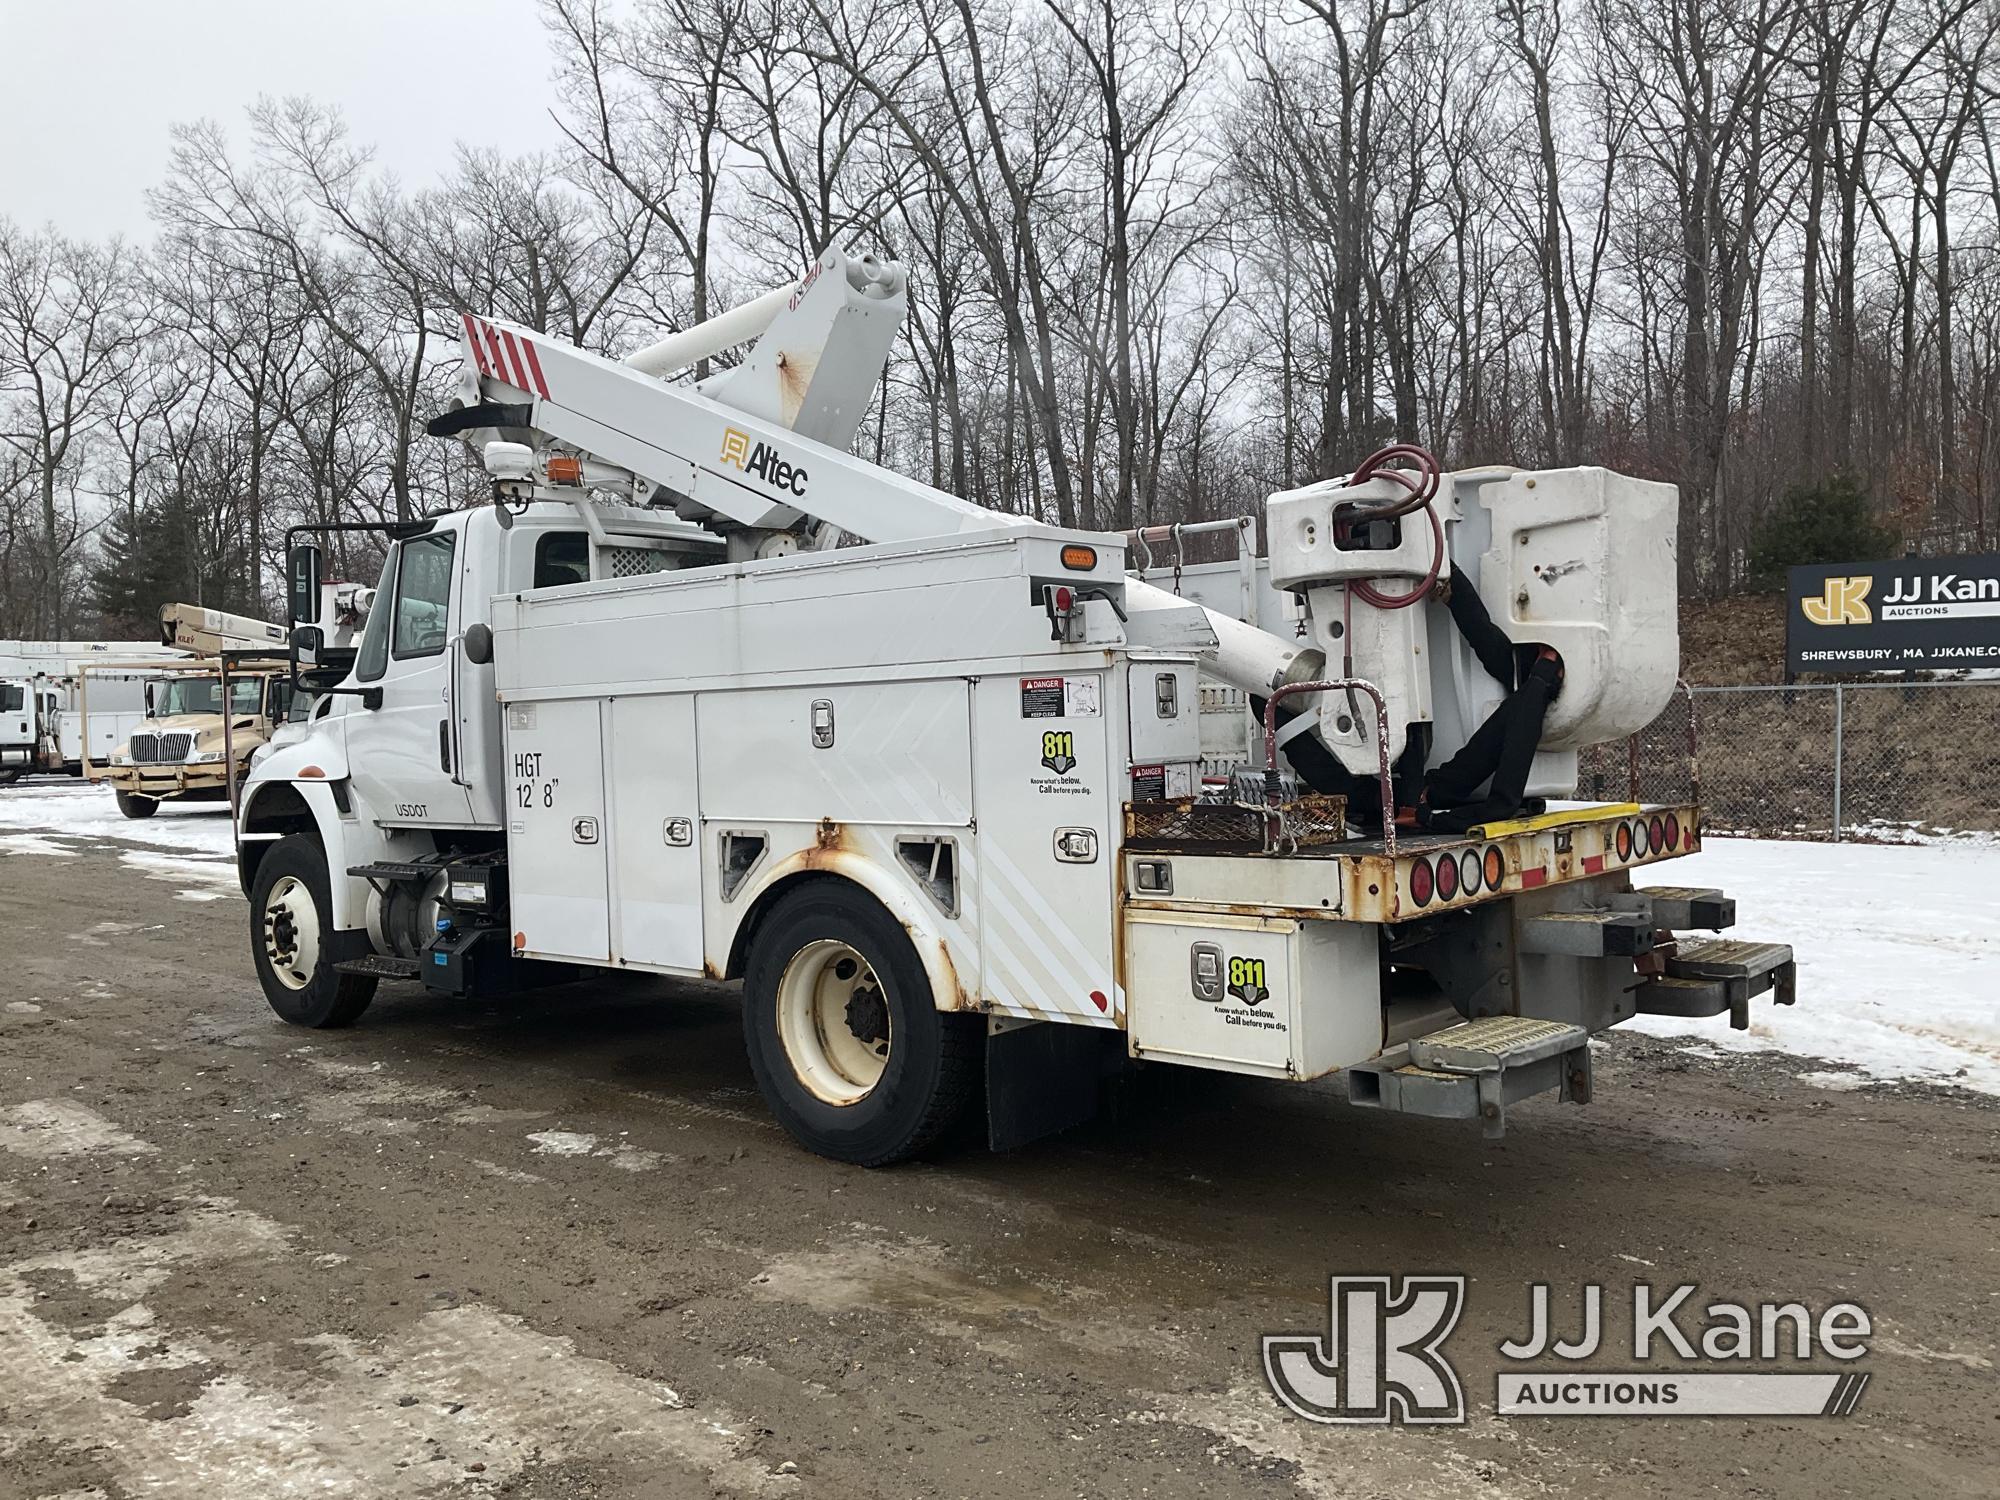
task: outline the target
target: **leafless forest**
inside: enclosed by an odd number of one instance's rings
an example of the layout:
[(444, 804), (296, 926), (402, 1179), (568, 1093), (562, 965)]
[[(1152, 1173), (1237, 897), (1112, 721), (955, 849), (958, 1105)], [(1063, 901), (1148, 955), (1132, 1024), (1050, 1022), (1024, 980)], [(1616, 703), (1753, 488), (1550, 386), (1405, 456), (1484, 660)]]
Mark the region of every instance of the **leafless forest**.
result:
[(1903, 544), (1936, 551), (1992, 546), (2000, 506), (2000, 0), (1248, 0), (1240, 6), (1141, 0), (546, 0), (546, 64), (560, 80), (560, 151), (504, 160), (469, 142), (439, 181), (394, 181), (324, 102), (270, 99), (243, 119), (182, 126), (145, 242), (91, 242), (0, 218), (0, 637), (143, 628), (163, 597), (263, 610), (276, 601), (284, 527), (300, 520), (412, 515), (478, 497), (462, 450), (421, 435), (456, 369), (455, 311), (481, 310), (617, 353), (787, 279), (826, 241), (880, 248), (911, 267), (913, 312), (864, 444), (890, 464), (986, 504), (1104, 528), (1242, 513), (1272, 489), (1338, 471), (1390, 436), (1426, 442), (1454, 463), (1599, 461), (1681, 485), (1683, 587), (1710, 594), (1744, 586), (1751, 530), (1790, 487), (1851, 473)]

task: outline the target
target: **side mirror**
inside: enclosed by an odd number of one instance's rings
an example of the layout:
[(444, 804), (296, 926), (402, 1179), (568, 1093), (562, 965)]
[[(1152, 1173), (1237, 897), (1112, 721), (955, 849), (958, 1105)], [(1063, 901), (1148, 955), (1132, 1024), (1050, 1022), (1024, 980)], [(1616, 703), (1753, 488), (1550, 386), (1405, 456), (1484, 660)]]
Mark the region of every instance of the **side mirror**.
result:
[(144, 700), (146, 717), (155, 717), (156, 701), (156, 683), (148, 680), (144, 685)]
[(288, 554), (288, 607), (290, 621), (294, 624), (316, 624), (321, 617), (321, 557), (319, 547), (309, 543), (302, 543), (291, 548)]
[(471, 664), (482, 665), (491, 663), (493, 654), (493, 636), (490, 627), (481, 621), (465, 627), (462, 639), (466, 658)]
[(318, 666), (324, 645), (323, 631), (316, 625), (300, 625), (291, 632), (290, 641), (292, 659), (295, 669), (310, 670)]

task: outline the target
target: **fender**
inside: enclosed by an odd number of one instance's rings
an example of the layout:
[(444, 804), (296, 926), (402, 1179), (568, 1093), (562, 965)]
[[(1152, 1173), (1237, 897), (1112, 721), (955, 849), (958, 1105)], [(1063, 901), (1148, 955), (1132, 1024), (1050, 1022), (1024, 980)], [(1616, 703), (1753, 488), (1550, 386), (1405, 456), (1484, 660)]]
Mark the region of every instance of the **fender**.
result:
[[(742, 913), (757, 912), (769, 891), (792, 878), (809, 872), (841, 877), (866, 890), (904, 927), (931, 984), (937, 1009), (947, 1011), (982, 1010), (975, 991), (966, 989), (944, 934), (952, 921), (885, 864), (850, 846), (851, 831), (829, 821), (819, 825), (816, 842), (777, 861), (750, 890), (738, 894), (730, 904)], [(725, 933), (716, 934), (707, 958), (710, 973), (724, 974), (742, 918)]]

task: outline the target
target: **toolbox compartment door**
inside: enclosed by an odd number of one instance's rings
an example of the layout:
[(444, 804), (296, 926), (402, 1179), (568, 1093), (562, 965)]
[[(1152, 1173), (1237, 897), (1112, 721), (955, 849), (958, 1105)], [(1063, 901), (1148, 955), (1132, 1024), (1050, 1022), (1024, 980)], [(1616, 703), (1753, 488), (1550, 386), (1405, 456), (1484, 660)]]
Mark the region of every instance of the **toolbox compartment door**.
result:
[(619, 697), (607, 705), (611, 729), (606, 741), (606, 759), (614, 792), (609, 830), (614, 954), (623, 962), (700, 972), (703, 962), (700, 808), (696, 761), (695, 698), (690, 694)]
[(605, 962), (609, 957), (607, 838), (604, 798), (603, 717), (609, 707), (594, 699), (509, 703), (506, 708), (507, 825), (512, 922), (517, 946), (531, 957)]

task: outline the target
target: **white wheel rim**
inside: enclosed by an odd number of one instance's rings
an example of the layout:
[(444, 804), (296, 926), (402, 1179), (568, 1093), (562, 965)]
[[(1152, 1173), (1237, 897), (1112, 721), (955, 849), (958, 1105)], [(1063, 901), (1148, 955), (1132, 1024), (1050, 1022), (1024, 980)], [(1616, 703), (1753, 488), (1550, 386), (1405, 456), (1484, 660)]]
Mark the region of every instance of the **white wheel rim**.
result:
[(791, 957), (779, 982), (777, 998), (778, 1036), (796, 1076), (815, 1097), (835, 1106), (853, 1105), (868, 1095), (884, 1075), (892, 1042), (891, 1025), (883, 990), (869, 963), (849, 944), (829, 939), (812, 942)]
[(302, 990), (312, 982), (319, 958), (320, 930), (317, 909), (310, 890), (298, 877), (284, 876), (274, 884), (265, 901), (262, 919), (263, 942), (272, 971), (287, 989)]

